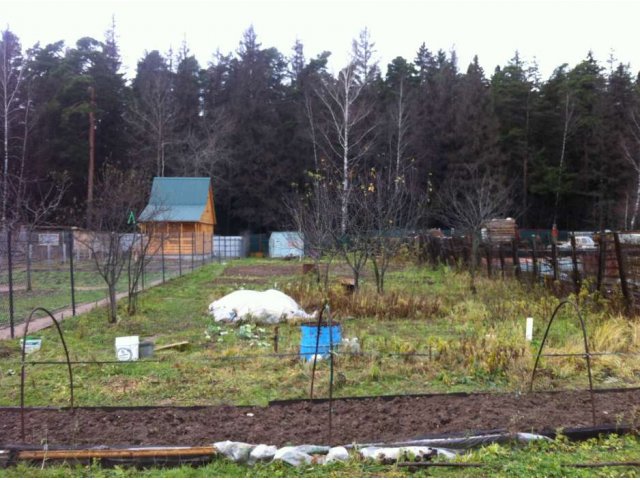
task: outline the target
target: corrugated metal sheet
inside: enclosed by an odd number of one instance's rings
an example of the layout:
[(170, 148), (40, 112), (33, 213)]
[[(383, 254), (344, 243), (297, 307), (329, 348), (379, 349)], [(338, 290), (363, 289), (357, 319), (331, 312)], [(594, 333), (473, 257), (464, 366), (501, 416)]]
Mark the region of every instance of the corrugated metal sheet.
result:
[(205, 209), (209, 193), (210, 181), (209, 177), (154, 177), (149, 203), (139, 217), (139, 221), (172, 221), (195, 222), (199, 221)]
[(269, 256), (273, 258), (292, 257), (290, 256), (299, 257), (304, 256), (304, 242), (300, 233), (301, 232), (273, 232), (270, 237), (269, 242)]

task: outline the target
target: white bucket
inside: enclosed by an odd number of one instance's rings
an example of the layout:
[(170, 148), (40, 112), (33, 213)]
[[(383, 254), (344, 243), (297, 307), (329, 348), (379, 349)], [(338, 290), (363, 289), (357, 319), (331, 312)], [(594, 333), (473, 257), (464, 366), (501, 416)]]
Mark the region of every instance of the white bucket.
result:
[(115, 342), (115, 347), (117, 359), (120, 361), (131, 361), (138, 360), (139, 356), (139, 336), (130, 336), (126, 337), (116, 337)]

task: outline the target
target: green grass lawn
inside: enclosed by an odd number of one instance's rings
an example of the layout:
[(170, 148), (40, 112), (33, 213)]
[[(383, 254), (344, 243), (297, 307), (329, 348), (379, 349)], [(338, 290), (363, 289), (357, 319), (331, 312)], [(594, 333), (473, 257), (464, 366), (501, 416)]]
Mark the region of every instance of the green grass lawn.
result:
[[(27, 279), (26, 268), (16, 267), (13, 277), (14, 291), (14, 319), (16, 323), (24, 320), (33, 308), (43, 306), (53, 311), (71, 307), (72, 298), (71, 293), (71, 277), (69, 263), (51, 262), (40, 262), (33, 265), (31, 273), (31, 291), (26, 291)], [(108, 294), (107, 285), (96, 269), (94, 262), (86, 260), (74, 264), (74, 289), (76, 305), (93, 302), (104, 299)], [(8, 325), (10, 321), (9, 310), (8, 276), (5, 270), (0, 276), (0, 286), (4, 287), (0, 293), (0, 326)], [(154, 259), (147, 268), (144, 280), (147, 285), (162, 279), (162, 267), (159, 259)], [(172, 278), (179, 274), (179, 266), (176, 260), (166, 260), (165, 265), (165, 278)], [(118, 292), (126, 292), (128, 287), (127, 273), (125, 268), (116, 286)], [(185, 260), (182, 270), (184, 274), (191, 272), (191, 263)]]
[[(157, 346), (188, 340), (188, 349), (158, 351), (151, 360), (103, 365), (73, 365), (76, 406), (264, 404), (273, 399), (307, 398), (311, 376), (310, 364), (299, 359), (300, 328), (298, 323), (281, 323), (278, 328), (278, 352), (292, 354), (284, 358), (260, 357), (274, 352), (275, 326), (235, 326), (215, 324), (206, 311), (210, 302), (239, 288), (278, 288), (293, 296), (308, 312), (317, 309), (328, 297), (335, 321), (341, 322), (343, 337), (359, 337), (364, 356), (336, 355), (336, 396), (469, 391), (511, 391), (525, 390), (546, 323), (559, 300), (542, 290), (510, 281), (478, 279), (478, 294), (469, 294), (467, 274), (449, 269), (398, 263), (388, 275), (385, 294), (377, 295), (371, 276), (365, 277), (359, 294), (347, 295), (334, 280), (327, 291), (319, 289), (312, 275), (289, 273), (243, 275), (236, 267), (259, 268), (290, 267), (297, 262), (249, 259), (209, 265), (140, 294), (138, 314), (129, 317), (121, 301), (118, 324), (108, 324), (105, 308), (63, 322), (64, 335), (73, 361), (115, 361), (114, 337), (134, 335), (152, 339)], [(638, 470), (618, 468), (584, 470), (561, 466), (565, 463), (639, 458), (640, 448), (635, 437), (614, 437), (578, 444), (556, 441), (550, 445), (536, 444), (524, 448), (486, 447), (460, 460), (486, 463), (481, 469), (442, 469), (412, 473), (396, 467), (355, 462), (339, 466), (317, 466), (295, 469), (276, 464), (249, 468), (219, 460), (204, 467), (138, 471), (125, 469), (105, 470), (98, 467), (49, 467), (41, 472), (47, 476), (421, 476), (600, 476), (637, 475)], [(597, 388), (637, 386), (640, 380), (640, 335), (639, 320), (620, 317), (612, 306), (585, 292), (576, 298), (586, 318), (592, 351), (618, 351), (632, 354), (623, 361), (618, 357), (594, 357), (594, 379)], [(27, 367), (26, 402), (28, 406), (67, 406), (69, 394), (65, 365), (31, 365)], [(582, 358), (545, 358), (536, 387), (540, 389), (586, 387), (587, 381)], [(18, 405), (20, 368), (18, 340), (0, 342), (0, 405)], [(582, 338), (575, 313), (568, 308), (561, 311), (548, 340), (547, 352), (581, 352)], [(28, 356), (29, 360), (63, 360), (62, 349), (54, 329), (41, 331), (43, 349)], [(316, 395), (328, 395), (328, 366), (323, 362), (317, 368)], [(40, 471), (25, 465), (0, 472), (6, 476), (38, 476)], [(524, 340), (525, 317), (534, 316), (534, 342)]]
[[(211, 264), (141, 294), (138, 314), (129, 317), (121, 304), (118, 324), (108, 325), (104, 308), (63, 322), (65, 336), (73, 361), (115, 361), (114, 337), (134, 335), (152, 339), (157, 346), (188, 340), (186, 351), (165, 350), (146, 361), (104, 365), (74, 365), (77, 405), (123, 405), (266, 404), (269, 400), (307, 397), (310, 380), (310, 365), (295, 355), (300, 345), (300, 326), (292, 322), (278, 325), (278, 352), (292, 354), (285, 358), (259, 357), (274, 352), (275, 326), (252, 327), (251, 338), (244, 338), (239, 326), (216, 325), (206, 311), (210, 302), (244, 285), (261, 289), (277, 287), (294, 296), (309, 312), (318, 308), (327, 292), (320, 292), (312, 277), (296, 274), (256, 277), (223, 274), (226, 265)], [(525, 389), (545, 324), (558, 301), (541, 290), (531, 291), (512, 282), (482, 280), (478, 295), (468, 295), (466, 275), (447, 270), (404, 265), (390, 272), (385, 295), (376, 295), (371, 281), (365, 280), (360, 293), (349, 297), (335, 284), (328, 293), (336, 321), (341, 322), (343, 337), (358, 337), (364, 356), (337, 355), (335, 364), (341, 380), (336, 384), (336, 396), (466, 391), (512, 391)], [(638, 323), (609, 314), (585, 303), (593, 351), (638, 351)], [(69, 394), (64, 365), (39, 365), (27, 367), (27, 405), (65, 405)], [(618, 357), (594, 358), (595, 386), (636, 386), (640, 377), (638, 358), (633, 356), (623, 363)], [(584, 387), (587, 380), (581, 359), (545, 359), (538, 388)], [(0, 405), (19, 404), (19, 340), (0, 342)], [(553, 328), (547, 351), (581, 351), (581, 334), (575, 314), (566, 308)], [(43, 338), (43, 349), (28, 356), (29, 360), (64, 360), (55, 329), (49, 329), (38, 334)], [(328, 369), (325, 362), (318, 367), (317, 393), (328, 394)], [(244, 260), (231, 263), (235, 266), (268, 267), (292, 263), (267, 260)], [(534, 342), (530, 344), (524, 340), (524, 323), (527, 315), (536, 318)]]

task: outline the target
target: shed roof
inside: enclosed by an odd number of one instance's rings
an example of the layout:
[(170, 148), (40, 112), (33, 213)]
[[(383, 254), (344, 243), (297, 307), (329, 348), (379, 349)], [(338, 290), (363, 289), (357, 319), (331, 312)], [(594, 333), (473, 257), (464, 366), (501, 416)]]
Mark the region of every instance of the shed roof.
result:
[(155, 177), (153, 181), (149, 203), (139, 216), (139, 221), (197, 222), (200, 220), (208, 202), (211, 183), (209, 177)]

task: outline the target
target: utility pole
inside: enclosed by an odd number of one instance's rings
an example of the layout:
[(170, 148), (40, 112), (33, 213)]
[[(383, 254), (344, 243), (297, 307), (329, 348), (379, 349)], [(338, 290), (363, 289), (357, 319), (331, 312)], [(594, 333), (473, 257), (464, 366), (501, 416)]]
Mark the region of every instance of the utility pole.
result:
[(88, 178), (87, 201), (87, 220), (89, 221), (91, 217), (91, 213), (93, 197), (94, 176), (95, 164), (95, 109), (96, 105), (95, 90), (92, 86), (87, 89), (90, 95), (89, 122), (89, 165)]

